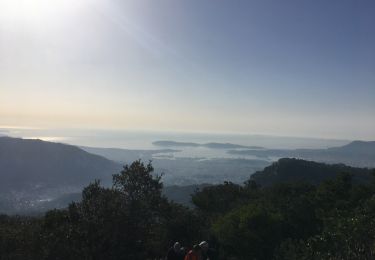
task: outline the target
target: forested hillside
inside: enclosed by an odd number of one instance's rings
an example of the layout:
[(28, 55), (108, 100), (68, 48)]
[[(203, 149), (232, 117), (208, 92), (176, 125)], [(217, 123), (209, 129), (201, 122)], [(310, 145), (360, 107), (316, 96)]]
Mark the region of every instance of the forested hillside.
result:
[(368, 182), (372, 177), (372, 170), (365, 168), (359, 168), (347, 166), (343, 164), (333, 164), (317, 163), (317, 162), (291, 158), (283, 158), (262, 170), (255, 173), (251, 176), (251, 180), (262, 186), (268, 186), (279, 183), (302, 182), (310, 183), (315, 185), (320, 183), (323, 181), (334, 178), (340, 173), (344, 172), (353, 174), (353, 180), (356, 182)]
[[(42, 217), (37, 218), (10, 216), (0, 216), (0, 259), (152, 259), (164, 257), (168, 249), (176, 240), (188, 248), (200, 241), (207, 240), (214, 251), (213, 259), (343, 259), (375, 259), (375, 183), (374, 178), (361, 182), (354, 182), (357, 172), (349, 173), (342, 172), (331, 178), (314, 185), (306, 182), (280, 183), (275, 182), (265, 187), (260, 186), (254, 179), (250, 179), (243, 186), (227, 182), (222, 184), (205, 187), (195, 193), (192, 198), (194, 208), (190, 209), (167, 200), (162, 194), (162, 184), (160, 178), (152, 174), (153, 168), (151, 164), (145, 165), (140, 161), (136, 161), (130, 165), (126, 165), (121, 173), (114, 175), (112, 188), (102, 187), (99, 182), (94, 182), (83, 190), (81, 203), (73, 203), (66, 209), (49, 211)], [(304, 164), (305, 175), (319, 174), (319, 169), (325, 169), (307, 162), (292, 160), (288, 162), (290, 170), (294, 164)]]

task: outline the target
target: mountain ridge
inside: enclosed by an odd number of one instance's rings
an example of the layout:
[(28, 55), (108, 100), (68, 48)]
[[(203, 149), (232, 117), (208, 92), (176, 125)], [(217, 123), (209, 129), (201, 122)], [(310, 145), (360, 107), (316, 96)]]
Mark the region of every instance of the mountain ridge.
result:
[(287, 157), (292, 158), (298, 158), (306, 160), (314, 161), (333, 164), (342, 163), (355, 167), (367, 167), (371, 168), (375, 167), (375, 141), (353, 141), (346, 145), (337, 147), (332, 147), (324, 149), (274, 149), (254, 150), (250, 149), (240, 150), (229, 150), (228, 153), (238, 155), (252, 155), (265, 158), (270, 157), (276, 157), (283, 158)]
[(329, 164), (293, 158), (283, 158), (275, 162), (269, 166), (265, 167), (262, 171), (258, 171), (252, 175), (251, 174), (250, 180), (254, 181), (262, 186), (269, 186), (276, 183), (307, 182), (316, 185), (326, 180), (335, 178), (339, 174), (344, 173), (348, 173), (352, 175), (355, 182), (369, 182), (373, 177), (374, 169), (352, 167), (342, 164)]
[(43, 178), (43, 182), (60, 181), (65, 184), (79, 183), (83, 184), (95, 178), (101, 179), (107, 177), (108, 173), (116, 169), (120, 169), (118, 164), (103, 157), (98, 155), (91, 154), (75, 146), (59, 143), (48, 142), (36, 139), (26, 139), (6, 137), (0, 137), (0, 168), (2, 172), (0, 176), (2, 183), (6, 183), (6, 175), (11, 177), (7, 181), (24, 182), (33, 182), (37, 183), (41, 182), (41, 178)]

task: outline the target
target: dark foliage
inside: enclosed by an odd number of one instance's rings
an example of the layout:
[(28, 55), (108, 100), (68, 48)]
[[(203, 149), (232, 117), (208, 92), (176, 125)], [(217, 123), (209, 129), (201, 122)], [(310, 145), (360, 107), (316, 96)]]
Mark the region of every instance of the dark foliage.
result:
[(341, 164), (328, 164), (291, 158), (283, 158), (262, 170), (255, 173), (251, 176), (251, 180), (253, 180), (257, 183), (263, 186), (268, 186), (279, 183), (302, 182), (307, 182), (316, 185), (326, 180), (333, 179), (339, 174), (345, 172), (353, 174), (353, 178), (355, 182), (368, 182), (371, 178), (371, 170), (364, 168), (357, 168), (348, 166)]
[[(151, 164), (146, 165), (140, 161), (136, 161), (113, 176), (113, 185), (110, 189), (102, 186), (98, 180), (83, 189), (81, 203), (72, 203), (66, 210), (53, 210), (38, 218), (0, 215), (0, 259), (152, 259), (164, 257), (168, 249), (174, 241), (179, 241), (185, 246), (189, 247), (202, 240), (208, 240), (220, 259), (375, 259), (375, 182), (368, 177), (368, 182), (352, 181), (358, 178), (358, 172), (336, 174), (334, 179), (328, 179), (316, 185), (304, 182), (279, 182), (262, 188), (252, 179), (240, 186), (229, 182), (219, 185), (206, 187), (195, 193), (192, 198), (195, 208), (191, 209), (167, 200), (162, 194), (162, 184), (159, 177), (153, 175), (153, 168)], [(291, 175), (295, 174), (294, 169), (305, 176), (319, 174), (316, 170), (326, 168), (309, 162), (292, 160), (287, 162), (294, 166), (288, 168)]]

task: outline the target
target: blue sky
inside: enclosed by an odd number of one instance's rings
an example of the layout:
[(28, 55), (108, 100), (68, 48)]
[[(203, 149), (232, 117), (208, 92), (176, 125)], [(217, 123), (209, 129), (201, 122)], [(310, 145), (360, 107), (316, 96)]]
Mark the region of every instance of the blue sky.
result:
[(283, 1), (159, 0), (139, 0), (135, 1), (105, 0), (0, 0), (0, 125), (40, 127), (80, 127), (205, 132), (254, 133), (295, 136), (360, 139), (375, 139), (375, 1)]

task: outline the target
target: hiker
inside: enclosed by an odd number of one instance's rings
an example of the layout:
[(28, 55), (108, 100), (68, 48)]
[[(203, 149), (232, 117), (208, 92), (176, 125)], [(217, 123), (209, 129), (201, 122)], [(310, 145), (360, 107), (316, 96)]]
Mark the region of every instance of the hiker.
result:
[(205, 260), (215, 260), (216, 258), (216, 251), (211, 248), (209, 248), (209, 246), (208, 242), (204, 241), (202, 241), (199, 245), (201, 248), (201, 252), (202, 258), (200, 259)]
[(181, 253), (183, 257), (182, 260), (184, 260), (184, 257), (187, 253), (187, 249), (185, 247), (181, 247)]
[(184, 260), (201, 260), (201, 249), (199, 245), (194, 245), (192, 251), (191, 249), (185, 257)]
[(182, 260), (184, 259), (184, 255), (183, 251), (179, 242), (175, 242), (173, 246), (168, 251), (167, 255), (166, 260)]

